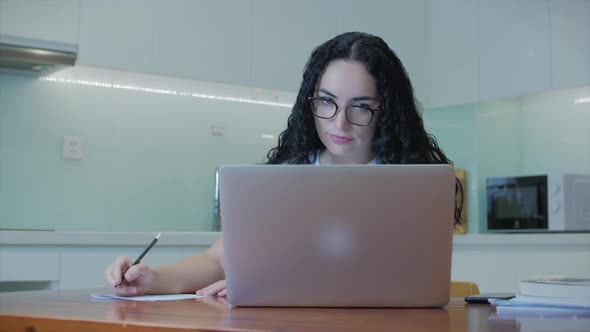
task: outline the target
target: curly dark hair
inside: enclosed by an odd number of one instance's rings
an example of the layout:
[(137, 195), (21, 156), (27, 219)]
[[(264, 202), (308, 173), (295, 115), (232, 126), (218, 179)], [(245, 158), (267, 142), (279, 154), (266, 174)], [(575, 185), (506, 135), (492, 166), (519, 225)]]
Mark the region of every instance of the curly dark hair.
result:
[[(378, 97), (381, 102), (380, 113), (376, 127), (372, 147), (375, 159), (384, 164), (452, 164), (440, 148), (434, 136), (426, 132), (419, 109), (419, 102), (415, 99), (411, 82), (400, 60), (393, 50), (380, 37), (360, 32), (349, 32), (338, 35), (314, 49), (304, 69), (302, 82), (285, 130), (279, 135), (278, 144), (267, 153), (267, 164), (281, 164), (286, 162), (294, 164), (311, 164), (310, 154), (325, 147), (318, 136), (314, 122), (314, 118), (308, 98), (314, 96), (320, 79), (328, 65), (337, 60), (355, 61), (361, 63), (376, 80)], [(455, 212), (455, 222), (459, 222), (463, 203), (458, 203)], [(463, 189), (457, 180), (456, 190), (463, 198)]]

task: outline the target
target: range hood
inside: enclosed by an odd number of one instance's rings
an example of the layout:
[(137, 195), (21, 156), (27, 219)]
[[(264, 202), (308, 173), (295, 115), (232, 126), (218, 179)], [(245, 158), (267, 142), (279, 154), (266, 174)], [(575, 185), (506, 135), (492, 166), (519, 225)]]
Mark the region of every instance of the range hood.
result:
[(0, 70), (13, 73), (20, 73), (39, 76), (46, 75), (66, 67), (75, 65), (77, 54), (78, 45), (64, 43), (10, 36), (0, 34)]

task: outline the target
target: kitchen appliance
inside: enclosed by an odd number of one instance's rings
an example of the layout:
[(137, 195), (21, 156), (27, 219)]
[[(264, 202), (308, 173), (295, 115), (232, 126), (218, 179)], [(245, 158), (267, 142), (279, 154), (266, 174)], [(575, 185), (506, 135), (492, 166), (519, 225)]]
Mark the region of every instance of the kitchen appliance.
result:
[(561, 174), (559, 175), (543, 175), (488, 178), (486, 182), (487, 210), (487, 220), (488, 230), (495, 231), (590, 231), (590, 175)]
[(0, 70), (7, 72), (32, 75), (36, 76), (49, 74), (66, 67), (73, 66), (76, 61), (78, 49), (77, 45), (57, 42), (4, 35), (0, 34)]

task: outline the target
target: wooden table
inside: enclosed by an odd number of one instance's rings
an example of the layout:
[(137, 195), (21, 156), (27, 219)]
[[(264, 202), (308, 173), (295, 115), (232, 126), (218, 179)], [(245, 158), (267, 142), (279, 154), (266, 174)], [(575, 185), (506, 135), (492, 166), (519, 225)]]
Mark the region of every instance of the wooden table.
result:
[(452, 299), (448, 306), (442, 309), (377, 309), (353, 308), (349, 309), (323, 308), (229, 308), (224, 298), (205, 298), (201, 299), (159, 302), (136, 302), (128, 301), (98, 302), (90, 299), (89, 294), (109, 292), (104, 289), (87, 289), (85, 290), (59, 290), (10, 293), (0, 293), (0, 331), (42, 332), (47, 331), (73, 332), (88, 331), (287, 331), (433, 331), (441, 332), (450, 331), (519, 331), (519, 322), (514, 319), (498, 319), (493, 308), (487, 305), (467, 305), (460, 299)]

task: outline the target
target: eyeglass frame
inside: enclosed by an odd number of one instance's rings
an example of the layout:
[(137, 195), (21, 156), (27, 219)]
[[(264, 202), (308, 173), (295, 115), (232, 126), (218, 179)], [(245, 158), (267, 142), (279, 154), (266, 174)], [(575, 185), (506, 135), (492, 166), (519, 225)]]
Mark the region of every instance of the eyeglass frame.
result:
[[(310, 105), (313, 115), (321, 119), (333, 119), (337, 115), (341, 108), (333, 99), (319, 96), (317, 97), (310, 96), (312, 97), (308, 97), (308, 101)], [(317, 115), (314, 111), (313, 106), (313, 101), (317, 101), (321, 101), (328, 102), (335, 106), (335, 110), (333, 115), (329, 117), (325, 117)], [(372, 120), (374, 119), (375, 113), (381, 111), (381, 107), (374, 109), (367, 106), (357, 105), (355, 107), (361, 108), (367, 111), (371, 112), (371, 119), (365, 124), (358, 124), (351, 121), (350, 120), (346, 111), (353, 105), (349, 105), (344, 108), (346, 121), (355, 126), (365, 127), (371, 124)]]

